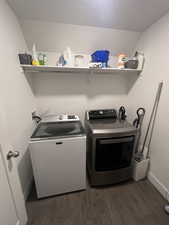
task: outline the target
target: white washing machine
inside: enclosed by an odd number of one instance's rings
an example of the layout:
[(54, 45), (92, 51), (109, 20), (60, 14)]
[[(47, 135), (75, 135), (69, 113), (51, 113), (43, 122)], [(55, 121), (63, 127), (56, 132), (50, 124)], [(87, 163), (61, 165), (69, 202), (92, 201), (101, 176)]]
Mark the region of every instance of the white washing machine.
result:
[(30, 150), (33, 169), (34, 176), (38, 198), (40, 198), (74, 191), (81, 190), (86, 188), (86, 137), (85, 132), (81, 123), (78, 117), (74, 115), (62, 115), (60, 116), (49, 116), (43, 119), (38, 125), (31, 137), (30, 146)]

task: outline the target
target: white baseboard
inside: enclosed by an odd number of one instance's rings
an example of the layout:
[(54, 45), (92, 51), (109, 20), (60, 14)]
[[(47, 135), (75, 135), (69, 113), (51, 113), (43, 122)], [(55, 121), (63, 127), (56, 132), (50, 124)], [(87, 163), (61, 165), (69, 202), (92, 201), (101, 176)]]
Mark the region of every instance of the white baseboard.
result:
[(152, 172), (149, 172), (148, 174), (148, 178), (149, 180), (153, 185), (161, 194), (165, 199), (169, 201), (169, 191), (158, 179)]

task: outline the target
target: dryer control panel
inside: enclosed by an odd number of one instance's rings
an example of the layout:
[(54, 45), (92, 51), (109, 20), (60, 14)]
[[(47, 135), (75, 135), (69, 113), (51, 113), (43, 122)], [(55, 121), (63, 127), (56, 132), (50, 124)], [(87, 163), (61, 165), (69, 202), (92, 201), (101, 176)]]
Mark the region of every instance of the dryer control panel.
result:
[(87, 119), (89, 120), (104, 119), (117, 119), (117, 111), (114, 109), (100, 109), (98, 110), (92, 110), (87, 112)]

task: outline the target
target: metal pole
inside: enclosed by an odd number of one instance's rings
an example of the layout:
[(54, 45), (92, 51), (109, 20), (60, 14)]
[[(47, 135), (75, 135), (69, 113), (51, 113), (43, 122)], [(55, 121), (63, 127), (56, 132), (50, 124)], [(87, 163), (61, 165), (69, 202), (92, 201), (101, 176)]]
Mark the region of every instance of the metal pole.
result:
[(155, 123), (155, 120), (153, 120), (153, 116), (156, 110), (156, 106), (158, 106), (158, 104), (160, 97), (163, 84), (163, 82), (160, 82), (158, 88), (154, 104), (153, 109), (151, 114), (150, 119), (146, 133), (143, 144), (141, 153), (143, 153), (145, 146), (148, 136), (152, 121), (152, 119)]
[(158, 97), (156, 105), (155, 113), (154, 114), (154, 118), (152, 124), (152, 128), (150, 134), (149, 143), (148, 144), (148, 148), (147, 157), (149, 157), (150, 153), (150, 146), (152, 138), (154, 128), (155, 124), (155, 121), (157, 113), (159, 102), (160, 98), (163, 85), (162, 81), (159, 86), (159, 90)]

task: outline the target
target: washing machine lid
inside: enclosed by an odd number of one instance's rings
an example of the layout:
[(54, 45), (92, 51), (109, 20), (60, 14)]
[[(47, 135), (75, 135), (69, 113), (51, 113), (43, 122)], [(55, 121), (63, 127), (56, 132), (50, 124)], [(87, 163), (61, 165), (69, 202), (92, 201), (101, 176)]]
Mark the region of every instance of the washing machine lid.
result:
[(86, 121), (86, 125), (89, 127), (93, 134), (110, 134), (127, 133), (125, 134), (132, 132), (132, 133), (136, 133), (137, 129), (126, 120), (110, 119), (101, 119), (99, 120), (92, 120)]
[(38, 126), (34, 132), (31, 137), (31, 141), (33, 139), (40, 139), (53, 138), (64, 137), (81, 136), (85, 134), (84, 128), (83, 127), (80, 121), (70, 121), (68, 122), (41, 122)]

